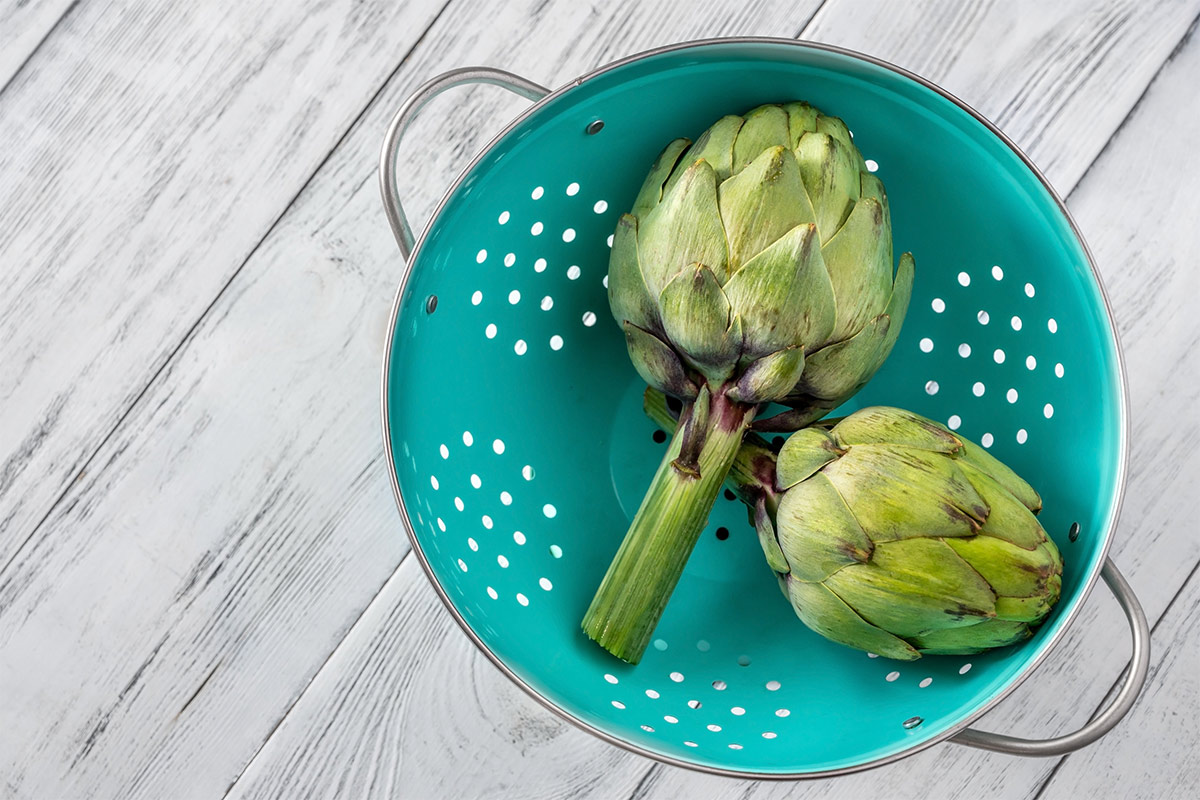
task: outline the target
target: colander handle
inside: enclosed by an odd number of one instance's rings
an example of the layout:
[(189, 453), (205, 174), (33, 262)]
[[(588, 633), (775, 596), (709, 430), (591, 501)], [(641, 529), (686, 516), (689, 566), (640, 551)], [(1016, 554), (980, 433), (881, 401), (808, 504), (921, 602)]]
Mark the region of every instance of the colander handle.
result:
[(403, 257), (407, 261), (415, 243), (414, 236), (401, 202), (396, 178), (397, 158), (400, 141), (405, 132), (429, 100), (448, 89), (464, 85), (483, 84), (498, 86), (535, 102), (550, 93), (548, 89), (514, 74), (502, 70), (485, 67), (462, 67), (441, 74), (422, 85), (407, 99), (394, 116), (388, 128), (381, 151), (379, 170), (384, 206), (389, 223)]
[(1096, 741), (1113, 728), (1130, 710), (1141, 691), (1147, 678), (1150, 652), (1150, 629), (1144, 612), (1133, 590), (1110, 559), (1106, 559), (1101, 574), (1127, 616), (1132, 632), (1132, 649), (1131, 664), (1124, 675), (1121, 686), (1112, 702), (1079, 730), (1057, 738), (1042, 740), (1030, 740), (968, 728), (953, 737), (951, 741), (972, 747), (1021, 756), (1055, 756), (1070, 753)]

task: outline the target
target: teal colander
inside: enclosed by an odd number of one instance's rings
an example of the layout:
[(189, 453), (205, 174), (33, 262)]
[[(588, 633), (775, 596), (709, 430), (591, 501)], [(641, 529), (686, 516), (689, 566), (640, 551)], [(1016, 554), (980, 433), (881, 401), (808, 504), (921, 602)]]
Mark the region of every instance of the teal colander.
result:
[[(711, 772), (765, 778), (826, 776), (886, 763), (944, 739), (1028, 756), (1066, 753), (1100, 737), (1129, 709), (1146, 677), (1149, 633), (1137, 600), (1106, 556), (1114, 531), (1126, 470), (1127, 416), (1120, 351), (1099, 278), (1068, 212), (1038, 171), (1002, 134), (960, 101), (912, 74), (860, 54), (792, 40), (736, 39), (678, 44), (622, 60), (550, 91), (508, 73), (480, 68), (448, 72), (421, 87), (392, 120), (380, 161), (385, 207), (407, 265), (393, 309), (382, 384), (384, 436), (396, 497), (416, 555), (455, 619), (497, 666), (547, 707), (606, 740), (662, 761)], [(782, 597), (738, 503), (720, 499), (640, 666), (619, 663), (584, 636), (579, 623), (660, 458), (663, 447), (641, 409), (642, 386), (608, 311), (605, 284), (610, 236), (660, 148), (673, 137), (695, 136), (722, 115), (800, 98), (844, 119), (890, 194), (896, 251), (913, 250), (919, 266), (908, 320), (888, 363), (845, 410), (882, 402), (919, 411), (980, 442), (1026, 477), (1044, 495), (1043, 523), (1065, 555), (1063, 595), (1052, 617), (1028, 643), (982, 655), (890, 662), (825, 641), (802, 626)], [(1063, 634), (1101, 573), (1124, 607), (1134, 633), (1133, 664), (1112, 704), (1079, 732), (1037, 743), (966, 728), (1028, 675)], [(395, 171), (400, 135), (425, 101), (445, 88), (466, 83), (497, 84), (537, 102), (499, 134), (452, 185), (416, 244), (399, 202)]]

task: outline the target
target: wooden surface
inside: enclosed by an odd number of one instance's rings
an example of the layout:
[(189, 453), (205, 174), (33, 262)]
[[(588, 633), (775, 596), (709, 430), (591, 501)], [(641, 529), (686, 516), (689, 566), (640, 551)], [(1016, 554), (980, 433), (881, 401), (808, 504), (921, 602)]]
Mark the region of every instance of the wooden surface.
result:
[[(1009, 3), (698, 0), (692, 3), (444, 0), (160, 3), (0, 2), (0, 429), (0, 797), (847, 797), (1185, 797), (1200, 782), (1197, 601), (1200, 542), (1188, 522), (1200, 468), (1200, 278), (1194, 197), (1200, 186), (1197, 1)], [(419, 82), (449, 67), (485, 62), (554, 86), (609, 60), (666, 42), (737, 33), (804, 37), (864, 50), (932, 78), (998, 122), (1043, 168), (1070, 205), (1101, 266), (1125, 347), (1133, 413), (1130, 485), (1114, 554), (1155, 624), (1152, 685), (1124, 725), (1100, 743), (1063, 759), (1025, 760), (943, 745), (870, 773), (800, 785), (731, 781), (662, 766), (609, 746), (559, 721), (500, 676), (451, 622), (406, 548), (386, 476), (377, 424), (377, 377), (389, 304), (401, 266), (379, 205), (373, 165), (386, 119)], [(985, 719), (984, 728), (1038, 737), (1080, 725), (1103, 701), (1128, 657), (1127, 632), (1115, 603), (1098, 590), (1065, 640), (1031, 679)], [(485, 88), (437, 100), (411, 135), (411, 215), (423, 220), (453, 174), (522, 103)]]

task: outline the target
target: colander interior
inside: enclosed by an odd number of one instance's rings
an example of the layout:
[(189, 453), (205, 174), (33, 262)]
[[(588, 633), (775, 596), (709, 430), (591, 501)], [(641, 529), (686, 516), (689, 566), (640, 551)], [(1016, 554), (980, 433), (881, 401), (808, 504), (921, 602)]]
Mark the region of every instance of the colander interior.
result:
[[(699, 766), (750, 773), (807, 774), (851, 768), (891, 757), (948, 733), (1015, 683), (1051, 644), (1095, 575), (1113, 525), (1122, 454), (1121, 395), (1116, 349), (1100, 292), (1080, 243), (1053, 198), (1026, 165), (980, 122), (946, 98), (905, 76), (849, 56), (791, 43), (714, 43), (661, 53), (607, 70), (540, 105), (497, 140), (449, 194), (414, 256), (389, 351), (385, 409), (396, 479), (419, 553), (451, 606), (487, 650), (531, 689), (567, 714), (631, 746)], [(909, 316), (892, 357), (852, 406), (885, 403), (919, 411), (984, 444), (1029, 479), (1045, 498), (1042, 521), (1065, 555), (1063, 598), (1051, 619), (1029, 643), (986, 655), (892, 662), (826, 642), (799, 623), (779, 591), (738, 502), (720, 500), (640, 666), (623, 666), (585, 638), (578, 624), (664, 449), (640, 409), (641, 387), (607, 307), (604, 282), (611, 233), (659, 149), (674, 136), (695, 136), (721, 115), (790, 99), (805, 99), (845, 119), (890, 193), (896, 251), (913, 250), (918, 270)], [(594, 136), (584, 131), (596, 119), (605, 123)]]

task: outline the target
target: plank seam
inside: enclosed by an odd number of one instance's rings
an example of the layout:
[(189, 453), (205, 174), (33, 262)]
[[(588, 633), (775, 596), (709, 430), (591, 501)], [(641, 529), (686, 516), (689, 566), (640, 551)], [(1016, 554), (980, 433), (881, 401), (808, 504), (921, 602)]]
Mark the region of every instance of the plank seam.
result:
[(627, 800), (642, 800), (647, 797), (650, 789), (656, 780), (658, 774), (661, 770), (662, 764), (655, 763), (644, 773)]
[[(1200, 23), (1200, 13), (1192, 21), (1163, 63), (1158, 68), (1133, 105), (1103, 146), (1078, 179), (1067, 196), (1067, 201), (1082, 186), (1096, 164), (1102, 159), (1126, 125), (1133, 117), (1164, 70), (1179, 54), (1190, 41)], [(1151, 642), (1153, 645), (1153, 634), (1194, 576), (1200, 567), (1200, 561), (1198, 561), (1161, 613), (1153, 622), (1151, 628)], [(1040, 800), (1071, 754), (1059, 758), (1051, 770), (1038, 786), (1032, 800)], [(1114, 681), (1110, 689), (1103, 697), (1091, 716), (1098, 712), (1115, 689), (1124, 675), (1128, 665)]]
[(801, 38), (805, 32), (812, 27), (816, 18), (827, 5), (830, 0), (822, 0), (822, 1), (797, 32), (792, 38), (797, 40)]
[(382, 583), (347, 629), (345, 633), (328, 653), (320, 665), (313, 673), (300, 691), (272, 726), (268, 733), (228, 786), (221, 798), (225, 800), (257, 759), (278, 730), (290, 715), (296, 706), (320, 676), (330, 661), (334, 658), (351, 635), (362, 623), (368, 612), (405, 565), (412, 553), (411, 549), (403, 555), (395, 568)]
[(79, 4), (81, 0), (73, 0), (51, 27), (47, 31), (8, 79), (0, 88), (0, 98), (2, 98), (5, 92), (15, 83), (17, 79), (42, 48), (48, 39), (57, 31), (64, 21), (74, 10)]
[[(1194, 566), (1151, 627), (1151, 642), (1153, 646), (1153, 636), (1163, 621), (1169, 617), (1172, 609), (1185, 590), (1200, 571), (1200, 560)], [(1053, 768), (1040, 785), (1032, 800), (1039, 800), (1064, 764), (1074, 753), (1060, 758)], [(1088, 719), (1096, 715), (1115, 691), (1128, 670), (1129, 664), (1127, 663)], [(1152, 660), (1150, 667), (1151, 673), (1150, 677), (1154, 677), (1155, 665)]]
[(1143, 102), (1165, 68), (1177, 57), (1184, 47), (1188, 44), (1200, 23), (1200, 13), (1192, 21), (1170, 53), (1147, 83), (1130, 109), (1074, 184), (1067, 196), (1068, 199), (1084, 182), (1094, 167), (1111, 147)]

